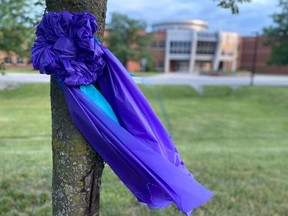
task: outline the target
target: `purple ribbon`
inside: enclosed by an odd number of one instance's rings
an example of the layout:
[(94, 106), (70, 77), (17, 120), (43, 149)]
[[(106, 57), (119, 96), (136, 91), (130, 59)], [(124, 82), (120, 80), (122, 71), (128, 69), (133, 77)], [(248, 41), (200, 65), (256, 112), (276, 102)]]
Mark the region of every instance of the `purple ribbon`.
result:
[(43, 74), (54, 74), (59, 79), (69, 86), (87, 85), (96, 81), (98, 76), (103, 70), (105, 66), (105, 62), (102, 57), (103, 56), (103, 52), (97, 44), (95, 44), (93, 36), (98, 28), (95, 17), (88, 13), (69, 13), (64, 11), (60, 13), (50, 12), (44, 16), (36, 31), (37, 38), (32, 49), (32, 61), (34, 68), (39, 70)]
[[(63, 89), (70, 114), (75, 124), (89, 143), (101, 156), (139, 201), (151, 208), (162, 208), (174, 203), (184, 214), (188, 215), (196, 208), (209, 200), (214, 195), (194, 179), (192, 174), (186, 168), (169, 135), (143, 95), (126, 70), (112, 53), (102, 45), (94, 42), (93, 35), (97, 29), (96, 18), (88, 13), (69, 13), (64, 11), (60, 13), (51, 12), (45, 15), (36, 32), (37, 37), (32, 50), (32, 64), (44, 74), (53, 74), (64, 83)], [(96, 82), (99, 89), (112, 108), (120, 124), (112, 120), (104, 111), (79, 89), (79, 85), (85, 85)]]

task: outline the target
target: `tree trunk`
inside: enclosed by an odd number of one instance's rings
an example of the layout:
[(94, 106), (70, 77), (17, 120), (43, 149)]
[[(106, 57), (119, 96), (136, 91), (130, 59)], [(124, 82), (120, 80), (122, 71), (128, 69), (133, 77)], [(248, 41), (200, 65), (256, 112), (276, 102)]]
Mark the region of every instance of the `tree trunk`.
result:
[[(103, 161), (100, 156), (96, 154), (82, 136), (74, 125), (68, 111), (63, 93), (57, 85), (52, 76), (51, 81), (51, 100), (52, 122), (52, 138), (53, 160), (52, 193), (53, 216), (95, 216), (99, 215), (99, 205), (101, 177), (104, 166)], [(107, 0), (46, 0), (47, 10), (57, 12), (64, 10), (71, 12), (89, 12), (95, 15), (99, 27), (96, 36), (101, 41), (104, 32)]]

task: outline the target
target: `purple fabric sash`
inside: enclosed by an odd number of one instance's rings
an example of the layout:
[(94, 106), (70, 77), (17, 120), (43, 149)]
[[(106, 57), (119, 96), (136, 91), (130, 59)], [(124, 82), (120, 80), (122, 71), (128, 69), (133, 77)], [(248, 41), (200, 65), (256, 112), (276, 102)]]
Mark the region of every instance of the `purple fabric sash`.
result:
[[(139, 202), (146, 204), (151, 208), (162, 208), (174, 203), (184, 214), (189, 215), (197, 207), (203, 204), (211, 198), (213, 194), (196, 181), (186, 168), (167, 132), (143, 95), (126, 70), (112, 53), (108, 49), (94, 41), (93, 35), (97, 29), (96, 18), (88, 13), (69, 13), (64, 11), (60, 13), (51, 12), (45, 15), (36, 32), (37, 37), (32, 50), (32, 61), (35, 69), (39, 69), (41, 73), (52, 74), (63, 83), (63, 89), (70, 114), (75, 124), (93, 148), (109, 165), (116, 174), (135, 196)], [(111, 119), (104, 111), (79, 89), (79, 85), (85, 85), (94, 83), (112, 107), (120, 125)]]

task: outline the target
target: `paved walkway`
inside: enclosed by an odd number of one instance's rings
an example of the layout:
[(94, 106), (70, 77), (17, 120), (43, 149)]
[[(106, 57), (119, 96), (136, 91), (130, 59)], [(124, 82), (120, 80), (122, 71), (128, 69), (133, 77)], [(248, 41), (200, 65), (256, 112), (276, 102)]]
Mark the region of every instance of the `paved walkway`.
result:
[[(237, 88), (241, 86), (250, 85), (251, 83), (251, 76), (203, 76), (187, 74), (173, 73), (175, 74), (164, 74), (148, 77), (133, 77), (136, 83), (139, 83), (149, 85), (189, 85), (193, 87), (200, 92), (203, 91), (203, 86), (211, 85), (227, 85), (232, 87), (230, 88)], [(50, 82), (50, 76), (46, 75), (36, 74), (11, 73), (0, 76), (0, 89), (2, 89), (13, 86), (26, 83), (46, 83)], [(288, 76), (257, 75), (253, 78), (253, 84), (257, 86), (288, 86)]]
[(10, 74), (0, 75), (0, 90), (7, 89), (12, 89), (17, 88), (20, 84), (29, 83), (46, 83), (50, 82), (50, 77), (48, 76), (43, 75), (39, 74), (32, 74), (14, 73), (8, 73)]
[(50, 82), (50, 76), (46, 75), (37, 74), (13, 73), (8, 73), (4, 75), (0, 75), (0, 83), (21, 83), (19, 84), (26, 83), (39, 83), (43, 82), (45, 83)]

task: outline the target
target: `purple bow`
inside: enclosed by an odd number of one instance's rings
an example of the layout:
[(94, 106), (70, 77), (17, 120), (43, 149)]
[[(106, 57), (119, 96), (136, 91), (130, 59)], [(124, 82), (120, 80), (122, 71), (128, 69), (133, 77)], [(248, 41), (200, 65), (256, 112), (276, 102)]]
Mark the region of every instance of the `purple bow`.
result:
[(96, 31), (98, 27), (94, 16), (88, 13), (69, 13), (65, 11), (60, 13), (52, 12), (45, 14), (42, 21), (37, 28), (36, 32), (37, 38), (32, 49), (32, 62), (35, 69), (39, 69), (42, 74), (54, 74), (59, 79), (69, 86), (86, 85), (95, 82), (97, 79), (97, 75), (99, 75), (105, 66), (105, 62), (103, 59), (103, 52), (97, 44), (95, 44), (93, 35)]

